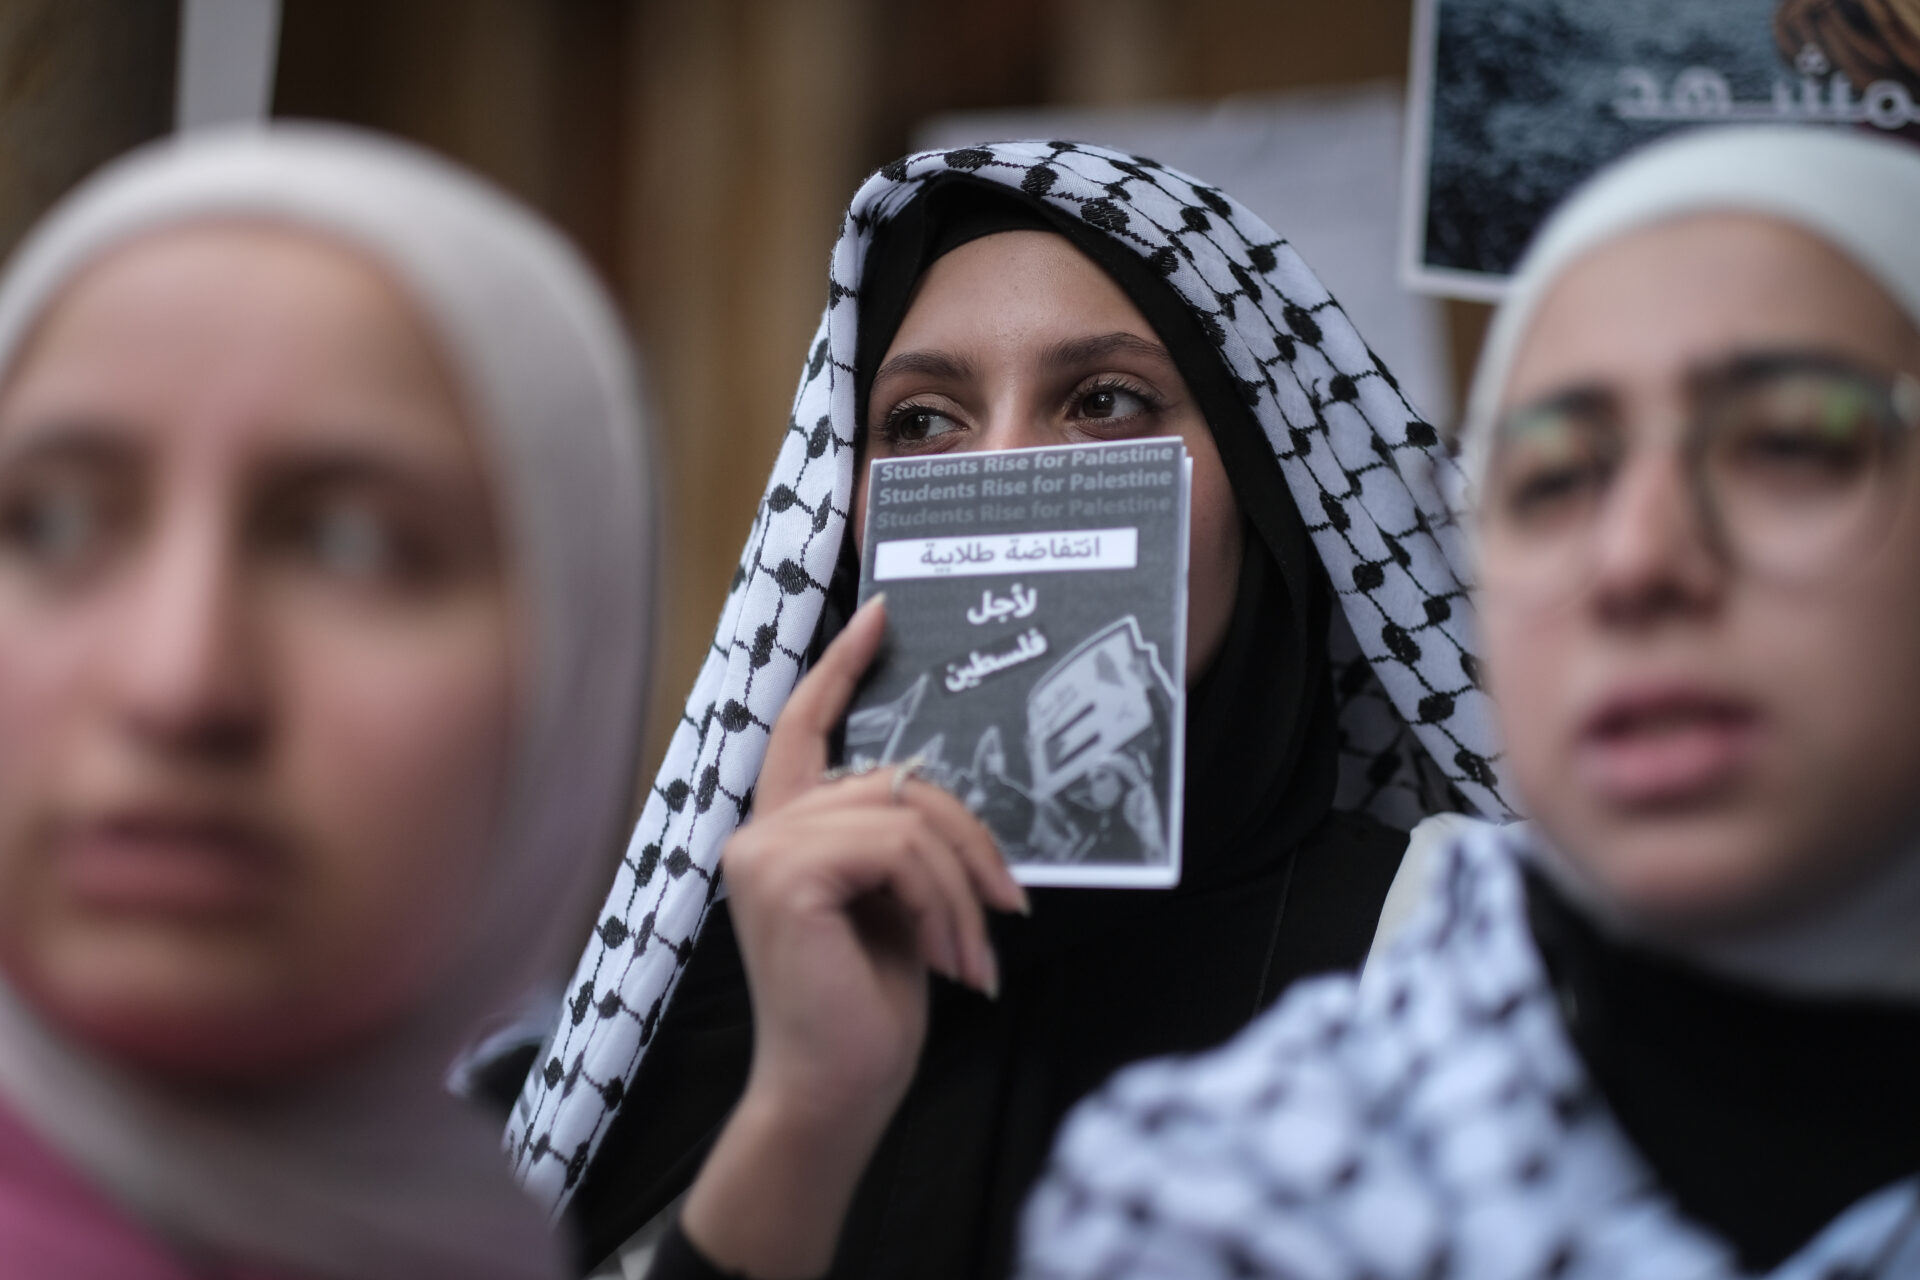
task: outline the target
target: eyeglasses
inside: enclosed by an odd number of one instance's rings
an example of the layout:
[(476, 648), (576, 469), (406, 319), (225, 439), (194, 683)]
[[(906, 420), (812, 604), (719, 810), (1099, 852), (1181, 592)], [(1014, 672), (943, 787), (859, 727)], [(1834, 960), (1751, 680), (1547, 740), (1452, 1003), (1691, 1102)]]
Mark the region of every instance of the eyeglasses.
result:
[[(1693, 415), (1676, 444), (1706, 541), (1728, 563), (1771, 579), (1812, 580), (1875, 548), (1913, 483), (1907, 464), (1909, 438), (1920, 425), (1920, 381), (1905, 373), (1888, 380), (1833, 361), (1796, 355), (1746, 359), (1695, 381)], [(1570, 597), (1595, 576), (1604, 514), (1631, 455), (1644, 447), (1624, 425), (1615, 397), (1601, 390), (1581, 389), (1515, 410), (1496, 423), (1484, 480), (1468, 521), (1477, 541), (1481, 590), (1490, 598), (1545, 604)]]

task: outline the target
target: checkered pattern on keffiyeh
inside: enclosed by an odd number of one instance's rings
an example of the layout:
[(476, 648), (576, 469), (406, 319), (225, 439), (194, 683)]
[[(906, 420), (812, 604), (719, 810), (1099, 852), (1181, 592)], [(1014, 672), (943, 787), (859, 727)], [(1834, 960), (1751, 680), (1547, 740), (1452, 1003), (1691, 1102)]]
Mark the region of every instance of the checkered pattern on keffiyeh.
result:
[[(1728, 1244), (1684, 1213), (1620, 1127), (1574, 1048), (1527, 923), (1525, 892), (1516, 857), (1528, 830), (1477, 823), (1440, 856), (1422, 910), (1364, 977), (1334, 976), (1299, 985), (1224, 1049), (1188, 1059), (1167, 1059), (1130, 1067), (1070, 1116), (1026, 1211), (1021, 1275), (1031, 1280), (1280, 1278), (1291, 1280), (1617, 1280), (1742, 1280), (1748, 1278)], [(1769, 1276), (1771, 1280), (1889, 1280), (1920, 1275), (1920, 1181), (1909, 1177), (1855, 1203)]]

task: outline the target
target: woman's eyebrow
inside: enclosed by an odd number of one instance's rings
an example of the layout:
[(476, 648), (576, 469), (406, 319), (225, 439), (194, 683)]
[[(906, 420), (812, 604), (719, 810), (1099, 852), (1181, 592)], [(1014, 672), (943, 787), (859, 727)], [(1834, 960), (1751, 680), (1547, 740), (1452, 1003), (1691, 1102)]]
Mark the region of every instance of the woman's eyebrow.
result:
[(1604, 382), (1590, 381), (1565, 386), (1511, 406), (1500, 415), (1501, 424), (1510, 424), (1521, 418), (1544, 413), (1569, 413), (1587, 416), (1601, 416), (1617, 409), (1618, 398), (1613, 388)]
[(1079, 366), (1118, 354), (1133, 355), (1172, 364), (1172, 357), (1163, 345), (1129, 332), (1117, 331), (1109, 333), (1065, 340), (1051, 345), (1042, 352), (1040, 360), (1043, 367), (1054, 369)]
[(259, 483), (269, 492), (282, 493), (330, 488), (357, 488), (382, 490), (404, 496), (461, 504), (484, 500), (485, 494), (471, 494), (457, 469), (450, 469), (429, 458), (375, 455), (351, 448), (322, 446), (297, 449), (266, 460), (259, 473)]
[(1781, 347), (1741, 350), (1721, 359), (1695, 366), (1688, 371), (1688, 384), (1695, 392), (1714, 387), (1750, 383), (1773, 375), (1798, 372), (1829, 373), (1856, 376), (1876, 376), (1876, 371), (1864, 363), (1836, 351), (1815, 347)]
[(107, 423), (63, 420), (34, 426), (18, 433), (6, 433), (15, 437), (0, 445), (0, 467), (45, 462), (75, 463), (118, 468), (132, 467), (140, 461), (145, 451), (138, 441)]
[(917, 375), (952, 381), (967, 381), (975, 376), (975, 365), (963, 356), (947, 352), (928, 350), (916, 350), (901, 353), (885, 361), (877, 371), (874, 378), (875, 385), (891, 377), (905, 375)]

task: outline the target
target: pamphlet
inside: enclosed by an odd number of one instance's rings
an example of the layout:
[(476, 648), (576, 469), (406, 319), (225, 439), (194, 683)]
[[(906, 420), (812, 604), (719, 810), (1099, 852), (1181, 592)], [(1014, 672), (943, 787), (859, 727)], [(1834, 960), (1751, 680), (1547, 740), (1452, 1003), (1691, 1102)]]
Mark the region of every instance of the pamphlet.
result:
[(846, 721), (846, 759), (852, 765), (916, 763), (921, 775), (958, 795), (994, 834), (1018, 881), (1028, 885), (1167, 887), (1179, 882), (1191, 462), (1177, 437), (1122, 442), (875, 460), (869, 476), (860, 599), (887, 594), (887, 639)]

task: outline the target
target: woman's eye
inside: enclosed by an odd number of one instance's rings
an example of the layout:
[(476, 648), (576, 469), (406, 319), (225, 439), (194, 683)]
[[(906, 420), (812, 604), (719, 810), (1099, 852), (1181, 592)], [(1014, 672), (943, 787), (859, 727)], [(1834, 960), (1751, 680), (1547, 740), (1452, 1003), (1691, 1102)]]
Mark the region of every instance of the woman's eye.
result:
[(1543, 416), (1508, 429), (1489, 470), (1489, 513), (1515, 527), (1538, 533), (1585, 517), (1607, 489), (1613, 472), (1609, 451), (1581, 430)]
[(1603, 478), (1595, 466), (1564, 465), (1537, 468), (1512, 478), (1507, 488), (1505, 505), (1516, 518), (1527, 520), (1539, 519), (1595, 494), (1603, 486)]
[(1093, 390), (1081, 396), (1075, 406), (1076, 416), (1091, 419), (1127, 419), (1149, 411), (1153, 407), (1143, 394), (1118, 387), (1106, 387)]
[(1865, 431), (1848, 435), (1799, 427), (1777, 425), (1744, 431), (1726, 453), (1731, 476), (1758, 480), (1833, 483), (1852, 481), (1870, 468), (1873, 454)]
[(111, 512), (105, 500), (88, 486), (71, 483), (48, 483), (28, 487), (8, 497), (0, 508), (0, 540), (9, 554), (44, 570), (57, 572), (77, 569), (101, 552), (112, 530)]
[(370, 585), (395, 585), (427, 576), (431, 559), (395, 522), (363, 503), (342, 501), (320, 504), (293, 516), (282, 528), (278, 541), (283, 551), (327, 577)]
[(1864, 452), (1863, 433), (1844, 435), (1812, 430), (1797, 426), (1771, 426), (1746, 432), (1740, 443), (1741, 453), (1757, 461), (1800, 462), (1831, 462), (1852, 460)]
[(383, 574), (390, 569), (395, 558), (389, 534), (371, 514), (363, 509), (347, 508), (323, 513), (316, 522), (312, 533), (314, 558), (329, 571), (353, 577), (371, 577)]
[(892, 412), (885, 421), (883, 433), (894, 444), (919, 445), (959, 429), (959, 424), (943, 413), (927, 407), (906, 406)]
[(1889, 434), (1883, 404), (1863, 388), (1845, 380), (1804, 377), (1786, 381), (1733, 407), (1714, 427), (1711, 455), (1722, 482), (1832, 486), (1860, 481), (1884, 459), (1879, 444)]

